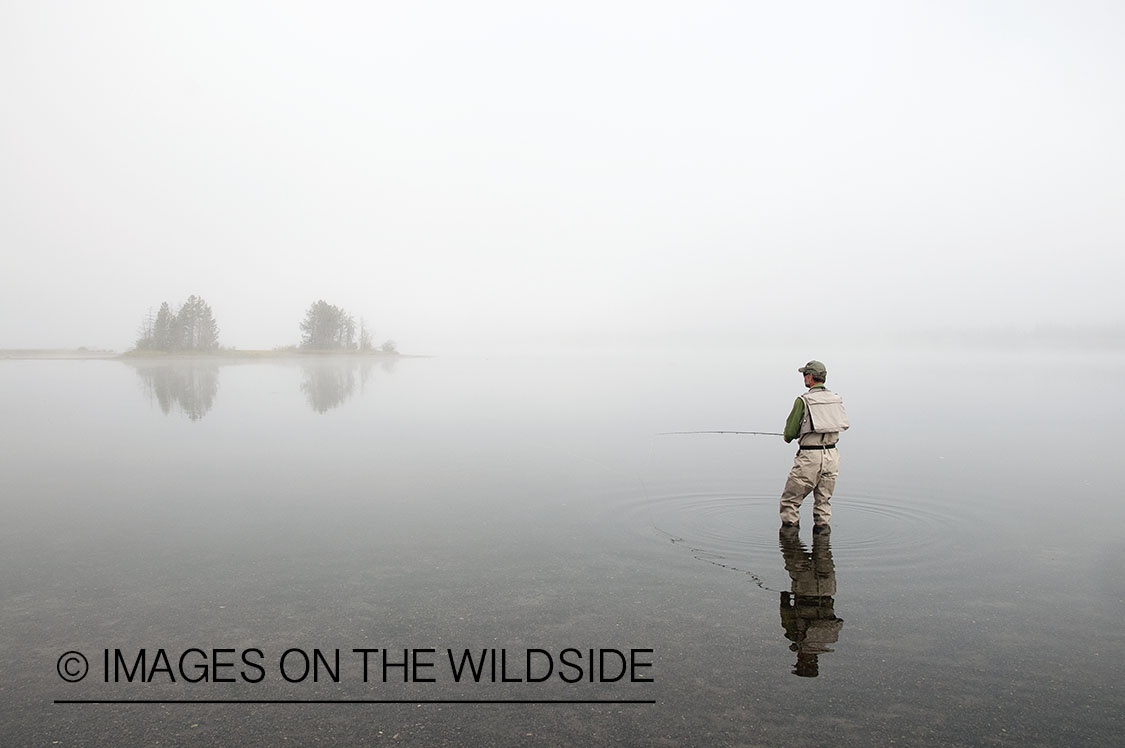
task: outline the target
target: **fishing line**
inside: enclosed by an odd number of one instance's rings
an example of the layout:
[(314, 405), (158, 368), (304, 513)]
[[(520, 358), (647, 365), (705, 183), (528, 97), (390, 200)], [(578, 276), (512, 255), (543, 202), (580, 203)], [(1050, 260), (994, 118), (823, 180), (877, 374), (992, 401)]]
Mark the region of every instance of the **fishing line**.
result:
[[(729, 434), (783, 436), (776, 432), (728, 431), (686, 431), (682, 432), (661, 432), (650, 438), (647, 463), (641, 466), (641, 471), (626, 471), (595, 458), (558, 445), (548, 445), (536, 439), (527, 442), (541, 448), (548, 448), (572, 458), (592, 464), (640, 486), (645, 499), (644, 505), (647, 511), (651, 511), (654, 503), (645, 474), (656, 460), (656, 436), (669, 435), (714, 434)], [(771, 592), (779, 591), (767, 585), (761, 576), (755, 573), (730, 564), (725, 556), (710, 550), (694, 547), (688, 543), (685, 538), (672, 534), (650, 521), (650, 527), (660, 534), (665, 536), (673, 544), (687, 548), (693, 558), (726, 570), (744, 574), (759, 588)]]
[[(680, 545), (688, 550), (692, 558), (726, 570), (744, 574), (760, 589), (771, 592), (781, 591), (767, 585), (762, 577), (751, 571), (734, 566), (720, 553), (702, 548), (693, 547), (685, 538), (666, 531), (653, 522), (649, 525), (657, 532), (664, 536), (674, 545)], [(650, 439), (649, 463), (645, 468), (646, 472), (655, 460), (656, 436), (672, 435), (719, 434), (754, 435), (783, 436), (780, 432), (717, 430), (706, 430), (704, 431), (687, 431), (659, 432)], [(638, 476), (646, 493), (646, 502), (651, 503), (643, 477)]]
[[(761, 577), (753, 572), (739, 568), (727, 563), (723, 563), (717, 559), (726, 560), (726, 557), (712, 551), (692, 547), (688, 544), (687, 548), (695, 559), (731, 571), (739, 572), (746, 575), (761, 589), (772, 592), (779, 592), (783, 591), (767, 586)], [(672, 544), (685, 543), (685, 539), (671, 534), (653, 524), (654, 529), (668, 537)]]
[(779, 432), (743, 431), (733, 431), (713, 430), (711, 431), (687, 431), (661, 432), (656, 435), (680, 435), (703, 434), (727, 434), (750, 435), (759, 435), (784, 436)]

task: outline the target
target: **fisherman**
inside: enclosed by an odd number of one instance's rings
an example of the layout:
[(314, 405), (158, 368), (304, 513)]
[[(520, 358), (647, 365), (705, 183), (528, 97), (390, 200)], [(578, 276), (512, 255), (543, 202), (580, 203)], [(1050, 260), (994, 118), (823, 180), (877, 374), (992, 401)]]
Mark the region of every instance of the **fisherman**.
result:
[(842, 399), (839, 395), (826, 389), (825, 384), (827, 372), (824, 363), (813, 359), (797, 370), (802, 373), (807, 391), (796, 399), (786, 424), (783, 437), (786, 444), (797, 438), (799, 448), (780, 500), (780, 515), (783, 527), (798, 527), (800, 519), (800, 505), (811, 491), (814, 496), (814, 532), (830, 532), (831, 509), (830, 502), (834, 489), (839, 465), (837, 445), (839, 433), (849, 427)]

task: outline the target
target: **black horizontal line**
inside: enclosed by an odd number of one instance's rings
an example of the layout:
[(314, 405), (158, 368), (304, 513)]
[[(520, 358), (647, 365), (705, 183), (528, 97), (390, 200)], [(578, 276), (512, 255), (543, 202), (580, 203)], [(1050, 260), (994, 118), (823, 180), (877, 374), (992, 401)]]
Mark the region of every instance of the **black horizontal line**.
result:
[(432, 699), (237, 699), (217, 700), (189, 699), (185, 700), (169, 699), (136, 699), (114, 700), (90, 699), (54, 700), (54, 704), (246, 704), (645, 704), (654, 705), (656, 700), (624, 699)]

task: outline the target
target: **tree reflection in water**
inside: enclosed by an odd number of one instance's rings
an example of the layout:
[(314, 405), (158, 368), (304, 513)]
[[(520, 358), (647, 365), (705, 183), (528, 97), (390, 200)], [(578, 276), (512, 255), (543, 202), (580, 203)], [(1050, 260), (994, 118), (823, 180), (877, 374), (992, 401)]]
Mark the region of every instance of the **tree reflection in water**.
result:
[[(303, 380), (301, 388), (311, 408), (321, 414), (340, 405), (355, 394), (358, 381), (359, 391), (364, 391), (373, 371), (374, 364), (371, 360), (357, 359), (334, 359), (330, 360), (301, 362)], [(388, 372), (393, 368), (394, 360), (383, 360), (380, 366)]]
[[(174, 407), (193, 420), (199, 420), (210, 411), (214, 404), (218, 389), (219, 363), (190, 360), (173, 361), (136, 361), (130, 362), (137, 372), (146, 393), (158, 403), (163, 413), (169, 414)], [(312, 409), (322, 414), (341, 405), (358, 391), (364, 391), (376, 365), (388, 372), (393, 370), (395, 361), (392, 357), (376, 361), (363, 358), (326, 358), (299, 362), (303, 380), (300, 387)]]
[(199, 420), (213, 407), (218, 388), (218, 364), (179, 361), (174, 363), (155, 363), (135, 364), (137, 373), (147, 394), (158, 402), (163, 413), (168, 415), (175, 406), (191, 420)]

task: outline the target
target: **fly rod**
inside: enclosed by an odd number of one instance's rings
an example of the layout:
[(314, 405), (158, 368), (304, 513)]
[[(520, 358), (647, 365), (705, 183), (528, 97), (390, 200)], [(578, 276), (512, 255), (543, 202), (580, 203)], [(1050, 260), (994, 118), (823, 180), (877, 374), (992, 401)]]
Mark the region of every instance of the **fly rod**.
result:
[(750, 435), (761, 435), (784, 436), (779, 432), (743, 431), (678, 431), (676, 432), (661, 432), (657, 435), (678, 435), (701, 434), (727, 434)]

